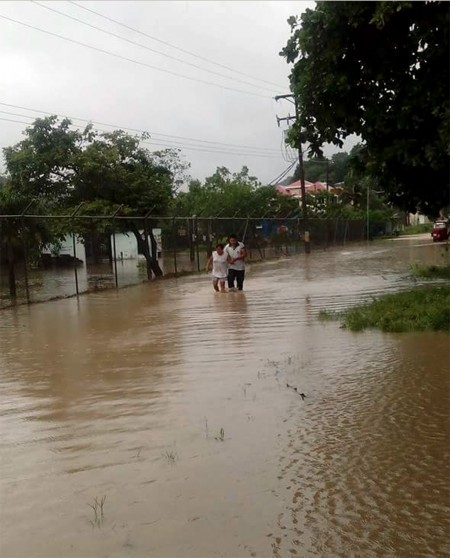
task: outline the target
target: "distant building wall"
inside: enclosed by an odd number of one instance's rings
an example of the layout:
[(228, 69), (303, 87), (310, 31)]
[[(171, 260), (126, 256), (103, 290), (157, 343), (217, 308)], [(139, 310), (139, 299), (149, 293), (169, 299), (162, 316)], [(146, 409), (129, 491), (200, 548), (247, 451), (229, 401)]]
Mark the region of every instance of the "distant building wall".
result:
[(414, 214), (409, 214), (409, 223), (410, 225), (414, 225), (425, 224), (430, 222), (428, 218), (425, 215), (418, 213)]
[[(116, 251), (117, 260), (139, 259), (137, 258), (142, 257), (139, 253), (136, 239), (133, 233), (118, 233), (115, 235)], [(152, 229), (157, 245), (157, 257), (159, 256), (162, 250), (161, 239), (161, 229)], [(113, 248), (113, 238), (111, 235), (111, 243), (112, 253), (114, 253)], [(151, 243), (149, 238), (149, 248), (151, 254)], [(144, 231), (140, 231), (142, 235)]]
[[(115, 235), (116, 251), (116, 255), (118, 260), (138, 259), (138, 251), (137, 242), (134, 234), (130, 233), (127, 234), (123, 233), (119, 233)], [(111, 236), (111, 243), (113, 243), (113, 239)]]
[[(42, 252), (43, 254), (60, 255), (58, 256), (65, 255), (75, 256), (74, 252), (73, 243), (73, 237), (70, 235), (66, 235), (62, 241), (61, 240), (60, 246), (56, 244), (47, 246)], [(86, 263), (86, 256), (85, 247), (78, 236), (75, 236), (75, 244), (76, 258)]]

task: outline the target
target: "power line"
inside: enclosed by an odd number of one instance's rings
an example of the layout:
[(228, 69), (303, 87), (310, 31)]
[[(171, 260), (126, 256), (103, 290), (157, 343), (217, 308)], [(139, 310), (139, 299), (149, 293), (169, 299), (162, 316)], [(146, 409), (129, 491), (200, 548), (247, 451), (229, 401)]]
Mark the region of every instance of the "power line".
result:
[(17, 123), (28, 125), (29, 125), (29, 122), (22, 121), (11, 119), (4, 118), (0, 118), (1, 121), (3, 121)]
[[(208, 146), (203, 147), (194, 145), (188, 145), (176, 142), (167, 141), (160, 141), (142, 140), (140, 143), (154, 147), (158, 146), (163, 147), (197, 152), (214, 153), (224, 155), (232, 155), (250, 157), (262, 157), (268, 159), (280, 159), (280, 157), (275, 155), (245, 151), (231, 151), (222, 149), (208, 148)], [(0, 117), (0, 121), (4, 121), (23, 124), (28, 126), (32, 123), (28, 122)], [(72, 124), (71, 127), (77, 129), (77, 126)], [(19, 116), (23, 116), (27, 118), (33, 118), (23, 115), (16, 115)], [(5, 113), (8, 114), (14, 115), (17, 113)], [(98, 131), (106, 131), (101, 129)], [(1, 113), (6, 111), (0, 111)]]
[(197, 78), (192, 77), (165, 69), (111, 52), (67, 37), (14, 19), (0, 14), (0, 18), (14, 23), (40, 32), (90, 49), (128, 62), (179, 77), (192, 81), (226, 90), (232, 91), (267, 99), (271, 98), (270, 96), (234, 88)]
[(163, 40), (148, 34), (98, 12), (81, 5), (74, 1), (68, 0), (68, 2), (78, 7), (79, 8), (91, 13), (141, 35), (179, 51), (208, 63), (212, 64), (227, 70), (278, 88), (280, 85), (269, 81), (249, 75), (246, 73), (232, 68), (228, 66), (194, 53)]
[[(214, 141), (182, 136), (153, 132), (149, 132), (145, 130), (121, 126), (120, 125), (107, 123), (65, 115), (57, 114), (50, 112), (12, 104), (0, 102), (0, 105), (47, 115), (53, 115), (62, 118), (68, 118), (72, 120), (77, 120), (82, 122), (95, 124), (112, 128), (126, 130), (142, 134), (144, 133), (148, 133), (152, 136), (159, 136), (184, 140), (207, 144), (211, 144), (219, 146), (235, 148), (252, 149), (260, 151), (266, 151), (271, 154), (278, 154), (278, 150), (271, 148), (221, 142)], [(34, 118), (34, 116), (25, 116), (28, 118)], [(26, 115), (17, 115), (21, 117)]]
[(296, 163), (296, 161), (295, 161), (291, 163), (285, 171), (284, 171), (278, 176), (276, 178), (269, 182), (269, 185), (271, 185), (277, 182), (278, 182), (286, 176), (289, 171), (293, 168)]
[(181, 59), (154, 49), (106, 30), (74, 17), (55, 9), (40, 3), (36, 0), (30, 0), (36, 5), (86, 26), (111, 36), (127, 42), (131, 44), (176, 61), (189, 66), (218, 76), (229, 80), (232, 79), (235, 81), (251, 87), (260, 89), (272, 92), (273, 90), (263, 86), (256, 85), (250, 82), (228, 76), (218, 72), (204, 68), (198, 65)]

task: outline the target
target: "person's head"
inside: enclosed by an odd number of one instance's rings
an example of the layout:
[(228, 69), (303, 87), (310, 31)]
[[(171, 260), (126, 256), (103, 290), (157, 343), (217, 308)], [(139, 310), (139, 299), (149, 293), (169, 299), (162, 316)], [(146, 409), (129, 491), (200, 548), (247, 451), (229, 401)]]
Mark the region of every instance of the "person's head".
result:
[(233, 247), (235, 247), (238, 243), (237, 236), (235, 234), (231, 234), (229, 237), (229, 244)]
[(216, 245), (216, 252), (220, 255), (222, 255), (224, 250), (224, 245), (220, 243)]

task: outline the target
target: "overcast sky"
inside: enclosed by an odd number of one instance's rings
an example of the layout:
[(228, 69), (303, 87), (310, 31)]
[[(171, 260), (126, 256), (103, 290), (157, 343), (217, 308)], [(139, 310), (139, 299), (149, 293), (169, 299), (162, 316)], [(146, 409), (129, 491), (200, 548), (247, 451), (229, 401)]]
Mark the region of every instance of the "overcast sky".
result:
[[(276, 114), (286, 116), (293, 106), (286, 102), (275, 103), (272, 96), (289, 92), (289, 67), (279, 53), (289, 37), (288, 17), (314, 7), (314, 2), (275, 1), (271, 2), (249, 1), (220, 2), (204, 1), (113, 1), (67, 2), (1, 1), (0, 6), (0, 148), (19, 142), (26, 124), (4, 120), (27, 122), (42, 114), (24, 108), (148, 131), (157, 145), (147, 145), (150, 149), (181, 146), (184, 158), (191, 163), (190, 176), (202, 179), (214, 172), (217, 166), (225, 166), (235, 172), (245, 165), (263, 182), (271, 181), (287, 167), (286, 154), (281, 150), (282, 130), (277, 127)], [(119, 57), (56, 37), (11, 21), (5, 17), (81, 42)], [(46, 6), (99, 28), (94, 29), (42, 7)], [(135, 45), (100, 31), (100, 28), (143, 46)], [(124, 24), (127, 28), (88, 11), (84, 7)], [(172, 46), (199, 56), (194, 57)], [(167, 72), (185, 75), (187, 79)]]

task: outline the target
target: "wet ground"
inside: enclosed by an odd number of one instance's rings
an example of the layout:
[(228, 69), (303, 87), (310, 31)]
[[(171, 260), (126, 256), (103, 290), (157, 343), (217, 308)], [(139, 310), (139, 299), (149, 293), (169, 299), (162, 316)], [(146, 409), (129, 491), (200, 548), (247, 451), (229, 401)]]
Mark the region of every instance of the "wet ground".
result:
[(140, 285), (133, 288), (1, 311), (0, 338), (1, 433), (0, 552), (1, 558), (114, 557), (200, 558), (205, 557), (450, 557), (449, 340), (448, 334), (385, 334), (378, 332), (351, 333), (316, 319), (320, 309), (342, 308), (377, 294), (410, 286), (411, 280), (405, 277), (411, 263), (441, 263), (444, 249), (419, 237), (336, 249), (250, 266), (243, 293), (214, 294), (206, 275)]

